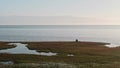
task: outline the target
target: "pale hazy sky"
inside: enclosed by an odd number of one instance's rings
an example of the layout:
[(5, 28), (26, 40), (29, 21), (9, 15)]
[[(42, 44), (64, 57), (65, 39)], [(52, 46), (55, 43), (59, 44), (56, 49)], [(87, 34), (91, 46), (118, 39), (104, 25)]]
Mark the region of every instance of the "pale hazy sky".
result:
[(60, 25), (58, 24), (63, 25), (120, 25), (120, 0), (0, 0), (0, 25), (10, 25), (8, 24), (15, 25), (19, 25), (17, 24), (24, 25)]

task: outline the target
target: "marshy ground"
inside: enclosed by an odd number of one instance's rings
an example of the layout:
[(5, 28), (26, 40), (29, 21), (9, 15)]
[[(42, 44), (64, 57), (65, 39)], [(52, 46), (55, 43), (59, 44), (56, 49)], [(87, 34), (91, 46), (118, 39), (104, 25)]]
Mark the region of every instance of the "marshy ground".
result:
[[(106, 45), (106, 43), (89, 42), (22, 42), (20, 43), (28, 44), (27, 47), (31, 50), (36, 50), (38, 52), (54, 52), (58, 54), (54, 56), (44, 56), (40, 55), (26, 54), (16, 54), (0, 53), (0, 61), (11, 61), (15, 63), (14, 65), (0, 65), (0, 68), (8, 68), (12, 67), (27, 68), (61, 68), (62, 65), (62, 68), (109, 68), (120, 68), (120, 49), (119, 47), (113, 48), (109, 48), (103, 45)], [(0, 42), (0, 49), (4, 49), (2, 43), (6, 44), (6, 42)], [(7, 48), (10, 46), (4, 45)], [(74, 56), (68, 56), (68, 54), (70, 55), (70, 54)], [(14, 45), (13, 46), (14, 48)], [(32, 65), (33, 64), (35, 65)]]
[(7, 42), (0, 42), (0, 50), (12, 48), (16, 47), (16, 45), (9, 45), (9, 43)]

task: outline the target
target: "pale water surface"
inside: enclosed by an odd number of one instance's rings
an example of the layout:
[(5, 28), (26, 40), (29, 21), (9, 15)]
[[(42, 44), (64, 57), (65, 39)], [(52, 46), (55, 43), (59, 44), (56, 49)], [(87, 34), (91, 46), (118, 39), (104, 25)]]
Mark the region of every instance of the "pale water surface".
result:
[(49, 53), (43, 52), (38, 52), (35, 50), (30, 50), (25, 46), (28, 44), (16, 43), (10, 43), (7, 45), (16, 45), (16, 47), (14, 48), (2, 50), (0, 50), (0, 53), (5, 53), (18, 54), (33, 54), (38, 55), (49, 56), (53, 56), (57, 55), (57, 53), (47, 52)]
[(0, 64), (7, 65), (11, 65), (15, 63), (11, 61), (6, 61), (4, 62), (0, 62)]
[[(120, 26), (84, 26), (86, 25), (82, 26), (83, 25), (79, 26), (77, 25), (72, 26), (62, 25), (60, 26), (56, 25), (52, 26), (54, 25), (49, 26), (51, 25), (48, 25), (44, 26), (46, 25), (41, 26), (37, 25), (32, 26), (20, 25), (22, 26), (14, 25), (9, 25), (11, 26), (6, 25), (2, 25), (1, 27), (0, 25), (0, 41), (41, 41), (39, 42), (44, 41), (75, 41), (75, 39), (79, 39), (79, 41), (86, 41), (101, 42), (112, 43), (109, 45), (105, 45), (108, 47), (116, 47), (120, 45)], [(17, 47), (10, 49), (4, 50), (0, 50), (0, 53), (4, 53), (21, 54), (35, 54), (39, 55), (52, 56), (57, 55), (57, 53), (47, 52), (49, 53), (41, 52), (36, 52), (36, 50), (30, 50), (25, 46), (28, 44), (16, 43), (10, 43), (10, 45), (13, 44), (17, 45)], [(69, 54), (66, 56), (74, 56), (73, 54)]]
[(120, 27), (119, 25), (113, 26), (104, 26), (106, 25), (102, 26), (98, 26), (94, 25), (91, 26), (87, 25), (88, 26), (82, 25), (73, 25), (75, 26), (67, 25), (45, 25), (47, 26), (43, 25), (32, 25), (34, 26), (27, 25), (29, 26), (23, 25), (20, 26), (16, 25), (7, 26), (9, 25), (3, 25), (1, 26), (0, 27), (0, 41), (74, 41), (75, 39), (79, 39), (79, 41), (88, 41), (99, 42), (103, 42), (112, 43), (114, 45), (120, 45)]

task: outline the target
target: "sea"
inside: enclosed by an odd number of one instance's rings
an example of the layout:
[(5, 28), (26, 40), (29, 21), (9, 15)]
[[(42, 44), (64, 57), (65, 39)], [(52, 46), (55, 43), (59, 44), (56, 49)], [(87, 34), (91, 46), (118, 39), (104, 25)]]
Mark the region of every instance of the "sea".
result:
[(97, 42), (101, 42), (110, 43), (118, 45), (120, 45), (120, 25), (0, 25), (0, 41), (35, 41), (44, 42), (49, 41), (47, 42), (56, 41), (75, 41), (77, 39), (80, 41), (84, 41)]

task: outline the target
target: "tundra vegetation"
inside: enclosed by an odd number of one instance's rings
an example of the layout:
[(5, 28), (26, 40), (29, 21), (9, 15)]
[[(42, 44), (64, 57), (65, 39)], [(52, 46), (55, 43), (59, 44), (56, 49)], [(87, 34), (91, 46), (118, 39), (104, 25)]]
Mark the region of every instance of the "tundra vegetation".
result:
[[(38, 52), (53, 52), (58, 53), (57, 55), (53, 56), (44, 56), (40, 55), (26, 54), (16, 54), (0, 53), (0, 61), (2, 62), (7, 61), (11, 61), (15, 63), (12, 65), (5, 65), (1, 64), (0, 67), (1, 68), (109, 68), (120, 68), (120, 49), (119, 47), (113, 48), (109, 48), (105, 46), (104, 45), (108, 44), (106, 43), (90, 42), (20, 42), (23, 43), (28, 44), (27, 47), (31, 50), (36, 50)], [(73, 54), (75, 56), (66, 56), (69, 54)]]
[(9, 45), (9, 43), (7, 42), (0, 42), (0, 50), (12, 48), (16, 47), (16, 45)]

